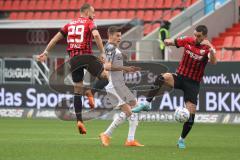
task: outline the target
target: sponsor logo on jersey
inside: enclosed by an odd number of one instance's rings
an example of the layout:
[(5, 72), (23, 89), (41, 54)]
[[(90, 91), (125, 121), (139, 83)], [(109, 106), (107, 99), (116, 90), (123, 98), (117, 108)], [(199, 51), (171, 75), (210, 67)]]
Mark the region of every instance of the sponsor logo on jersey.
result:
[(204, 57), (196, 54), (195, 54), (189, 50), (186, 50), (186, 53), (190, 55), (190, 57), (197, 60), (200, 60)]

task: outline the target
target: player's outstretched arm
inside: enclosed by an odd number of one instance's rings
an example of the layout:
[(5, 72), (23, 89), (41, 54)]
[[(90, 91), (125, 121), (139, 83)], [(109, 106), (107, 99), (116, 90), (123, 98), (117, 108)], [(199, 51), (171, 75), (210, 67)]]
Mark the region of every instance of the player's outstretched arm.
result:
[(37, 56), (37, 60), (40, 61), (45, 61), (51, 49), (55, 46), (57, 42), (64, 38), (61, 32), (58, 32), (51, 40), (48, 44), (45, 50), (44, 51), (44, 52)]
[(140, 67), (130, 66), (120, 66), (114, 65), (110, 62), (106, 62), (108, 63), (105, 63), (104, 68), (108, 71), (118, 71), (131, 72), (135, 72), (141, 70), (141, 68)]
[(125, 66), (120, 66), (114, 65), (110, 62), (106, 62), (104, 65), (104, 68), (108, 71), (123, 71), (125, 68)]
[(97, 45), (99, 50), (100, 50), (100, 57), (104, 62), (105, 56), (104, 48), (103, 44), (102, 39), (98, 31), (99, 30), (93, 30), (92, 33)]

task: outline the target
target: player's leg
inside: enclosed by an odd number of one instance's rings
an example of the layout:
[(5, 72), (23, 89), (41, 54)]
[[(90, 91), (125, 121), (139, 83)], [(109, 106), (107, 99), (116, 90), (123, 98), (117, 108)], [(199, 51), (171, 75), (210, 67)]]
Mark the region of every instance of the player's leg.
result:
[(192, 127), (194, 123), (195, 116), (196, 110), (196, 105), (189, 101), (187, 102), (186, 103), (186, 107), (190, 112), (190, 116), (188, 121), (184, 123), (183, 128), (181, 135), (181, 138), (184, 139), (185, 139), (192, 128)]
[[(103, 132), (100, 136), (102, 143), (104, 146), (108, 146), (109, 144), (109, 139), (111, 136), (114, 130), (121, 124), (129, 117), (132, 115), (131, 106), (127, 103), (129, 99), (132, 100), (132, 99), (135, 100), (135, 98), (134, 96), (129, 90), (126, 86), (116, 86), (112, 88), (111, 87), (107, 87), (106, 89), (107, 91), (109, 96), (110, 102), (113, 106), (119, 106), (121, 110), (120, 116), (113, 120), (113, 121), (104, 133)], [(115, 97), (110, 97), (113, 96)]]
[(96, 92), (103, 89), (108, 83), (108, 75), (106, 71), (105, 69), (104, 71), (104, 67), (102, 63), (97, 57), (90, 55), (89, 56), (89, 61), (87, 63), (87, 68), (86, 68), (92, 76), (97, 77), (94, 82), (93, 85), (92, 89), (85, 92), (89, 100), (90, 107), (93, 108), (94, 108), (94, 96), (95, 92)]
[[(129, 123), (129, 130), (127, 139), (125, 143), (125, 146), (136, 146), (138, 147), (145, 146), (141, 144), (135, 139), (135, 135), (138, 124), (138, 113), (134, 113), (134, 111), (128, 119)], [(136, 108), (137, 102), (136, 97), (134, 95), (129, 89), (128, 87), (124, 85), (124, 86), (121, 87), (122, 91), (123, 91), (122, 93), (126, 98), (125, 100), (129, 105), (129, 107), (130, 105), (132, 110), (135, 106)]]
[(82, 121), (80, 122), (84, 121), (82, 119), (82, 99), (81, 101), (82, 97), (82, 92), (83, 82), (81, 81), (82, 82), (78, 82), (74, 84), (74, 106), (76, 115), (77, 121)]
[[(135, 135), (138, 124), (138, 113), (132, 113), (132, 115), (128, 118), (129, 124), (129, 128), (128, 135), (127, 139), (125, 143), (125, 146), (135, 146), (140, 147), (145, 146), (141, 144), (135, 139)], [(132, 107), (130, 108), (134, 108), (136, 106), (137, 102), (135, 99), (135, 98), (133, 95), (134, 100), (131, 100), (128, 104)]]
[(84, 70), (82, 66), (72, 65), (71, 64), (72, 78), (72, 79), (74, 83), (74, 107), (77, 120), (77, 126), (80, 134), (86, 134), (86, 129), (83, 123), (82, 114), (82, 96), (83, 82)]
[(100, 80), (108, 80), (108, 75), (106, 70), (104, 70), (104, 66), (102, 62), (96, 57), (92, 55), (87, 55), (88, 58), (89, 56), (88, 61), (84, 62), (87, 64), (86, 70), (87, 69), (92, 76), (96, 77)]
[(161, 88), (163, 84), (168, 85), (166, 86), (174, 87), (174, 78), (172, 73), (164, 73), (163, 75), (161, 74), (157, 77), (154, 83), (155, 88), (152, 89), (147, 96), (147, 99), (145, 99), (149, 102), (151, 102), (152, 101), (154, 97), (158, 92)]
[(124, 104), (120, 106), (122, 111), (117, 118), (113, 120), (113, 121), (105, 131), (106, 132), (101, 133), (100, 135), (100, 139), (103, 145), (104, 146), (108, 146), (110, 142), (110, 137), (111, 137), (114, 130), (127, 119), (127, 117), (131, 116), (132, 113), (131, 108), (128, 104)]
[(99, 91), (103, 90), (106, 85), (107, 87), (108, 82), (109, 83), (108, 79), (100, 79), (100, 81), (97, 77), (95, 80), (96, 81), (94, 81), (91, 89), (87, 89), (85, 92), (85, 94), (87, 97), (89, 101), (89, 105), (92, 110), (95, 106), (94, 98), (94, 94), (98, 91)]
[(83, 82), (77, 82), (79, 83), (75, 83), (74, 88), (74, 107), (77, 120), (77, 126), (80, 134), (86, 134), (86, 129), (83, 123), (82, 114), (82, 91), (81, 91), (83, 84)]
[(114, 130), (116, 128), (126, 120), (126, 118), (130, 117), (132, 113), (131, 111), (131, 107), (127, 104), (124, 104), (120, 106), (122, 112), (120, 113), (119, 117), (116, 118), (104, 133), (109, 136), (111, 137)]
[(185, 139), (191, 130), (193, 126), (194, 122), (196, 109), (196, 105), (189, 101), (184, 104), (186, 104), (186, 108), (190, 111), (190, 116), (187, 122), (184, 123), (183, 126), (181, 134), (181, 136), (180, 136), (177, 144), (180, 149), (182, 149), (186, 148), (185, 141)]
[(165, 57), (165, 48), (163, 49), (161, 49), (162, 58), (164, 61)]
[(91, 109), (94, 109), (95, 105), (94, 94), (93, 94), (91, 89), (87, 89), (85, 92), (85, 96), (86, 95), (88, 99), (88, 103)]
[(132, 110), (134, 111), (132, 112), (138, 113), (145, 110), (146, 111), (150, 110), (150, 103), (151, 103), (153, 99), (159, 91), (161, 88), (163, 84), (168, 85), (166, 86), (174, 87), (174, 77), (172, 73), (166, 73), (162, 74), (158, 75), (158, 76), (155, 80), (154, 85), (151, 89), (147, 95), (146, 103), (144, 104), (140, 104)]
[[(131, 113), (133, 114), (129, 117), (128, 122), (129, 120), (129, 129), (127, 141), (134, 141), (135, 139), (135, 134), (138, 123), (138, 114), (136, 113)], [(134, 101), (130, 101), (128, 104), (132, 107), (130, 108), (134, 108), (135, 107), (137, 103), (135, 99)]]
[(197, 103), (197, 99), (199, 91), (199, 83), (195, 82), (196, 83), (192, 82), (186, 81), (184, 83), (184, 98), (186, 107), (189, 111), (190, 112), (190, 116), (187, 122), (184, 123), (183, 126), (182, 130), (181, 135), (178, 141), (178, 147), (182, 149), (184, 149), (186, 146), (184, 141), (187, 136), (191, 130), (193, 126), (195, 117)]

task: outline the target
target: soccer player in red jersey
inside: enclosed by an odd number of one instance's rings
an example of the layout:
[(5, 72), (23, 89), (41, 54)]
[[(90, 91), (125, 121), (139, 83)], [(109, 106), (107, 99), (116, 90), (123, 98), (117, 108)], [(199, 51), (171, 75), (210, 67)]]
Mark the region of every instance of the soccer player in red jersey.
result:
[(176, 73), (166, 73), (159, 75), (156, 79), (154, 83), (156, 89), (150, 91), (147, 96), (147, 100), (146, 104), (140, 105), (133, 110), (133, 112), (138, 112), (142, 110), (146, 110), (149, 109), (150, 102), (152, 101), (154, 96), (156, 96), (162, 85), (166, 85), (175, 88), (183, 90), (184, 94), (184, 99), (186, 107), (190, 113), (190, 117), (188, 121), (184, 123), (182, 132), (177, 144), (179, 148), (183, 149), (185, 148), (185, 144), (184, 140), (190, 131), (194, 123), (194, 119), (196, 110), (198, 95), (199, 94), (200, 82), (204, 74), (204, 71), (207, 64), (209, 62), (216, 65), (217, 61), (215, 54), (216, 52), (212, 44), (207, 40), (207, 36), (208, 30), (205, 25), (200, 25), (195, 28), (194, 34), (195, 35), (191, 37), (185, 36), (174, 39), (176, 40), (170, 39), (166, 39), (164, 42), (166, 46), (176, 46), (177, 48), (184, 47), (184, 53), (182, 58), (177, 69)]
[[(68, 46), (67, 51), (70, 57), (69, 62), (71, 66), (72, 77), (74, 84), (74, 106), (77, 119), (77, 124), (80, 134), (86, 134), (86, 129), (83, 123), (82, 116), (82, 92), (83, 83), (84, 69), (87, 69), (92, 75), (101, 79), (107, 79), (107, 75), (105, 71), (104, 72), (103, 61), (104, 54), (104, 49), (101, 37), (93, 20), (94, 16), (94, 9), (91, 5), (86, 3), (87, 4), (82, 5), (80, 9), (81, 16), (78, 18), (73, 20), (64, 26), (51, 40), (42, 54), (41, 54), (36, 58), (40, 61), (45, 61), (47, 58), (51, 49), (55, 46), (57, 42), (66, 37)], [(92, 38), (93, 36), (100, 51), (100, 58), (94, 57), (92, 50)]]

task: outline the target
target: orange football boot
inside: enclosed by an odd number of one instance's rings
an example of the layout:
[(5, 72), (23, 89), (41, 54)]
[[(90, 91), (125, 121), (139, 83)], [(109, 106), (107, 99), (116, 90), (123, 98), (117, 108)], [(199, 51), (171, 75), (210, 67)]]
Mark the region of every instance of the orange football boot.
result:
[(125, 146), (131, 146), (142, 147), (145, 145), (140, 144), (137, 140), (129, 141), (128, 140), (125, 142)]
[(85, 127), (83, 123), (84, 122), (78, 121), (77, 122), (77, 127), (78, 129), (80, 134), (86, 134), (86, 132), (87, 132)]
[(107, 135), (103, 133), (102, 132), (99, 136), (103, 146), (109, 146), (110, 142), (110, 137)]

